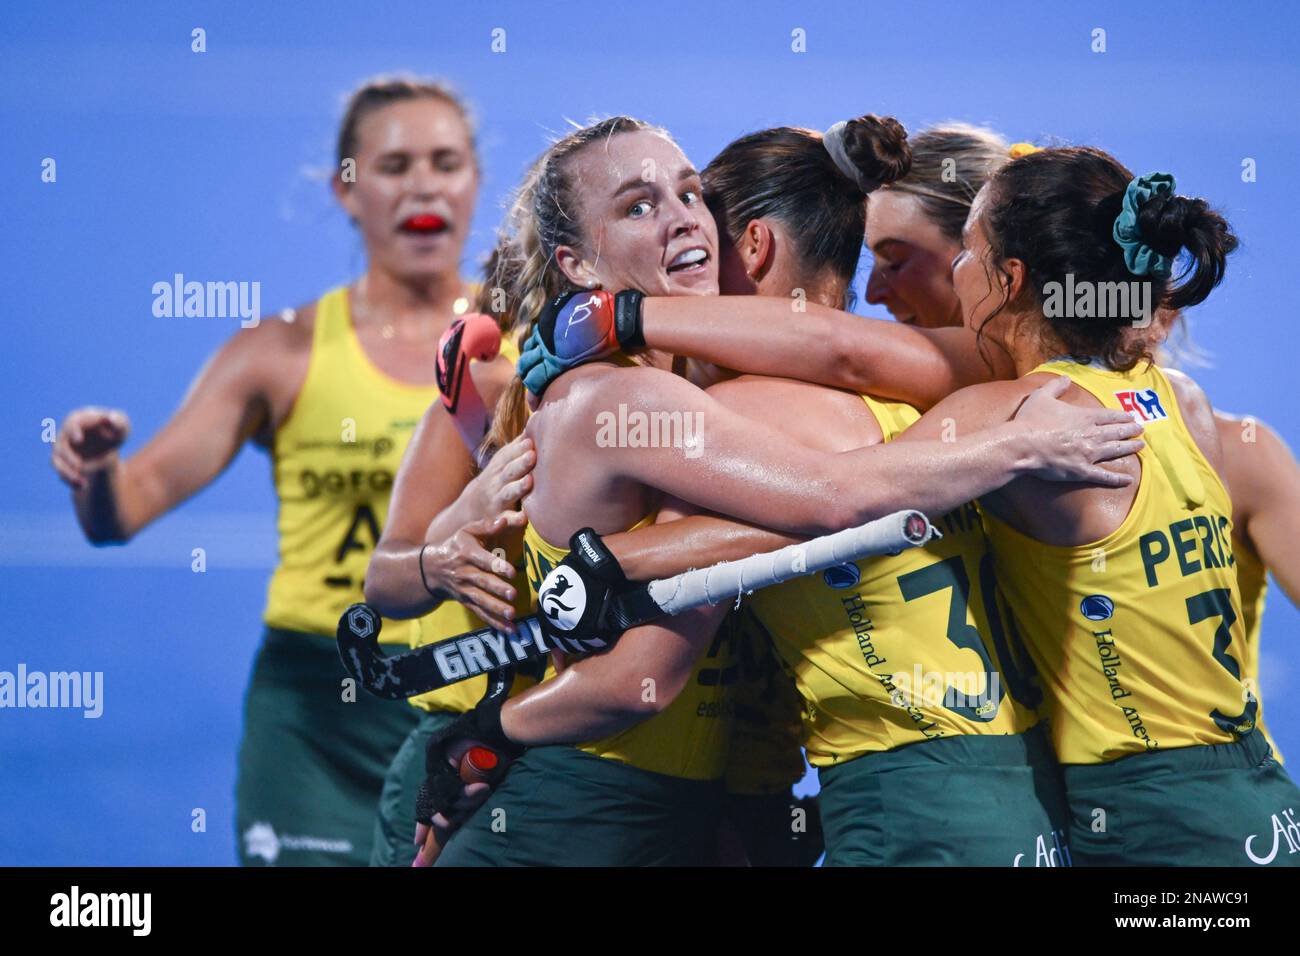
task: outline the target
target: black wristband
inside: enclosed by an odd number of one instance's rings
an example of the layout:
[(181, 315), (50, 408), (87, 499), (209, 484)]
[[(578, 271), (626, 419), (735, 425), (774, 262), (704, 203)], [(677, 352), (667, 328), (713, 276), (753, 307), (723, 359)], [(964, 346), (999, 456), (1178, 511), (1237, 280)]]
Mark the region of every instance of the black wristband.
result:
[(508, 698), (509, 682), (505, 682), (506, 692), (486, 697), (453, 724), (463, 736), (475, 739), (492, 750), (511, 759), (521, 756), (529, 748), (512, 740), (506, 736), (501, 723), (501, 711)]
[(622, 585), (628, 581), (616, 558), (608, 548), (599, 534), (589, 527), (585, 527), (574, 533), (570, 540), (570, 554), (596, 577), (610, 584)]
[(418, 555), (418, 561), (421, 579), (423, 585), (430, 596), (438, 598), (445, 597), (433, 589), (428, 585), (423, 564), (423, 556), (426, 549), (433, 545), (427, 544), (423, 544)]
[(643, 331), (642, 311), (644, 296), (639, 290), (629, 289), (617, 293), (614, 298), (615, 306), (614, 324), (616, 337), (621, 347), (626, 350), (644, 348), (646, 344)]

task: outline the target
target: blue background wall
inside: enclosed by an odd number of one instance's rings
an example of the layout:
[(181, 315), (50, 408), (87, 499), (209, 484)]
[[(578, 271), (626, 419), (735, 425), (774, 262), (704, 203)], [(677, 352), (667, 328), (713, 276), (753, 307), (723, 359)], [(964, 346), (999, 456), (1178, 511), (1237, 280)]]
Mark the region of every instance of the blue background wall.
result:
[[(362, 269), (361, 248), (325, 186), (342, 95), (368, 74), (404, 69), (446, 76), (466, 92), (479, 113), (485, 178), (467, 268), (487, 249), (507, 190), (564, 120), (623, 111), (665, 124), (699, 166), (736, 135), (778, 123), (821, 127), (861, 111), (891, 112), (913, 128), (953, 117), (991, 125), (1014, 140), (1052, 137), (1109, 148), (1135, 170), (1172, 169), (1183, 191), (1213, 198), (1245, 239), (1221, 290), (1191, 316), (1195, 337), (1216, 362), (1197, 376), (1220, 408), (1260, 415), (1293, 443), (1300, 441), (1294, 324), (1300, 305), (1293, 267), (1300, 75), (1296, 10), (1288, 3), (1185, 3), (1153, 15), (1127, 4), (1017, 3), (744, 2), (734, 4), (349, 3), (7, 4), (0, 23), (0, 112), (5, 228), (0, 233), (0, 299), (8, 310), (0, 356), (4, 463), (0, 476), (0, 669), (105, 671), (105, 712), (97, 721), (63, 710), (0, 710), (0, 863), (180, 864), (233, 862), (233, 776), (240, 707), (274, 549), (273, 500), (264, 455), (246, 450), (216, 484), (123, 549), (94, 550), (82, 541), (41, 439), (42, 423), (86, 402), (124, 407), (134, 418), (132, 448), (164, 422), (202, 361), (235, 329), (237, 319), (158, 319), (151, 314), (151, 285), (178, 272), (199, 280), (260, 280), (264, 312), (307, 301)], [(1300, 699), (1293, 636), (1300, 619), (1283, 595), (1274, 596), (1264, 623), (1263, 694), (1281, 748), (1300, 754)], [(190, 572), (191, 548), (207, 549), (207, 573)], [(43, 158), (57, 160), (57, 183), (40, 182)], [(191, 52), (192, 28), (207, 30), (207, 53)], [(1244, 157), (1258, 161), (1258, 182), (1241, 181)], [(505, 28), (506, 53), (491, 53), (491, 30)], [(806, 30), (807, 53), (791, 52), (791, 30)], [(207, 832), (191, 832), (192, 809), (206, 809)], [(1090, 51), (1095, 27), (1107, 31), (1106, 53)]]

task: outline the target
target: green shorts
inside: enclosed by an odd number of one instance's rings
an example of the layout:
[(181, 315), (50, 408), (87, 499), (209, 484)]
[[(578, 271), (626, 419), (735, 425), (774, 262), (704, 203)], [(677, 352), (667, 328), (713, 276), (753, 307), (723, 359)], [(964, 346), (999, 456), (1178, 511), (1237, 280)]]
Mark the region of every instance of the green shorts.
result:
[(370, 860), (371, 867), (409, 866), (416, 853), (414, 844), (416, 796), (425, 778), (425, 759), (427, 743), (432, 736), (454, 721), (460, 715), (444, 711), (420, 712), (421, 716), (397, 752), (384, 780), (376, 818)]
[(1022, 735), (944, 737), (862, 756), (818, 772), (822, 787), (819, 800), (826, 847), (825, 866), (1071, 866), (1071, 852), (1066, 843), (1067, 814), (1060, 772), (1041, 724)]
[(1300, 866), (1300, 790), (1275, 758), (1262, 734), (1254, 732), (1236, 742), (1133, 754), (1104, 764), (1065, 766), (1064, 773), (1071, 817), (1070, 840), (1076, 864), (1095, 866)]
[(369, 861), (375, 816), (384, 776), (396, 752), (419, 716), (405, 701), (383, 701), (355, 687), (344, 701), (346, 675), (339, 658), (334, 638), (268, 628), (256, 657), (245, 701), (236, 790), (236, 835), (241, 865), (365, 865)]
[(534, 748), (517, 760), (489, 799), (448, 842), (436, 865), (440, 866), (707, 866), (715, 862), (722, 790), (721, 781), (706, 782), (686, 780), (646, 771), (562, 745)]

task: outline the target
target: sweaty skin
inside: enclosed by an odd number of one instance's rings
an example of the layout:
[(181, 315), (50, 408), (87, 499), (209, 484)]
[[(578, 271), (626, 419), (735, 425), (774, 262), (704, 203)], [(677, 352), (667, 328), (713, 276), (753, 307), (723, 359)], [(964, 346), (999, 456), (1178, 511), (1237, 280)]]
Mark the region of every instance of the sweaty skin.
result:
[(1214, 418), (1221, 449), (1220, 473), (1228, 487), (1232, 501), (1235, 545), (1249, 549), (1258, 557), (1293, 603), (1300, 606), (1300, 466), (1284, 441), (1268, 426), (1249, 417), (1240, 418), (1215, 410)]
[(690, 357), (745, 373), (787, 377), (906, 402), (924, 410), (960, 387), (997, 378), (1008, 378), (1014, 371), (1004, 350), (986, 341), (977, 346), (975, 333), (965, 328), (922, 329), (887, 320), (865, 318), (812, 302), (801, 303), (802, 311), (795, 313), (790, 298), (769, 296), (723, 297), (717, 298), (647, 298), (643, 307), (643, 331), (648, 347)]
[[(740, 414), (681, 379), (655, 367), (628, 368), (598, 362), (567, 372), (551, 385), (526, 428), (538, 450), (535, 491), (523, 501), (531, 523), (545, 539), (559, 543), (584, 525), (606, 534), (628, 528), (658, 506), (661, 519), (686, 510), (666, 497), (788, 531), (819, 533), (853, 525), (907, 506), (939, 515), (1023, 473), (1085, 478), (1116, 487), (1132, 480), (1095, 464), (1085, 471), (1040, 469), (1023, 460), (1009, 465), (1007, 442), (1030, 438), (1029, 449), (1011, 454), (1012, 460), (1054, 441), (1064, 441), (1056, 450), (1088, 441), (1088, 419), (1065, 414), (1053, 397), (1067, 385), (1062, 378), (1027, 401), (1022, 419), (1009, 422), (1019, 405), (981, 435), (861, 448), (872, 432), (842, 448), (809, 448), (777, 429)], [(507, 703), (501, 717), (506, 734), (526, 743), (591, 739), (622, 729), (666, 706), (681, 688), (702, 640), (711, 634), (724, 607), (680, 614), (668, 627), (629, 632), (609, 653), (580, 662), (555, 679)], [(623, 421), (668, 414), (698, 421), (698, 446), (652, 447), (658, 443), (608, 440), (601, 418), (615, 414)], [(671, 250), (693, 241), (711, 248), (709, 231), (684, 196), (662, 195), (656, 208), (663, 214), (664, 263), (672, 260)], [(660, 299), (669, 309), (657, 318), (672, 319), (674, 306), (685, 336), (703, 307), (725, 316), (719, 305), (757, 305), (775, 322), (791, 325), (788, 300)], [(1087, 463), (1137, 451), (1136, 426), (1126, 414), (1110, 413), (1095, 420), (1111, 422), (1099, 430), (1116, 442), (1106, 455), (1084, 454)], [(602, 256), (596, 278), (604, 288), (647, 288), (645, 282), (617, 272), (618, 257)], [(638, 690), (649, 666), (664, 679), (653, 701), (641, 702)], [(809, 306), (824, 330), (856, 320), (826, 308)], [(576, 249), (567, 261), (579, 263), (567, 277), (578, 286), (596, 269)], [(923, 373), (900, 361), (901, 375), (933, 374), (935, 349), (927, 345), (931, 361)], [(690, 182), (690, 176), (674, 176), (671, 155), (659, 164), (671, 182)], [(927, 341), (912, 330), (890, 324), (912, 343)], [(598, 194), (600, 165), (585, 180)], [(789, 339), (807, 353), (807, 337)], [(646, 311), (647, 339), (656, 316)], [(794, 403), (791, 415), (812, 422)], [(841, 394), (834, 400), (862, 402)]]

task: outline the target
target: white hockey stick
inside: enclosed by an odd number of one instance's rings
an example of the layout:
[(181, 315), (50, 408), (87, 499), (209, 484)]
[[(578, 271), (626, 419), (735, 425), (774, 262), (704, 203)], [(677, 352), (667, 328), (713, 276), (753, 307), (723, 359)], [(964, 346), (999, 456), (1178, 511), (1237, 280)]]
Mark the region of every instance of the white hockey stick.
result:
[[(547, 588), (560, 575), (570, 575), (567, 592), (582, 585), (569, 567), (555, 568), (543, 583), (540, 613), (519, 620), (512, 635), (486, 627), (387, 657), (378, 650), (380, 616), (366, 604), (352, 605), (338, 623), (339, 653), (347, 670), (372, 694), (391, 699), (409, 697), (548, 654), (551, 650), (600, 649), (602, 642), (588, 638), (580, 648), (567, 643), (562, 633), (581, 617), (581, 609), (545, 612)], [(612, 615), (621, 631), (693, 608), (736, 599), (742, 594), (872, 556), (895, 553), (924, 544), (940, 534), (919, 511), (900, 511), (868, 523), (774, 551), (685, 572), (639, 586), (618, 597)], [(545, 613), (551, 636), (542, 632), (541, 613)]]

